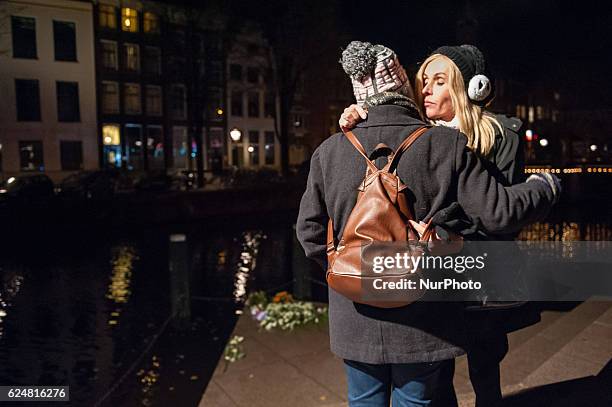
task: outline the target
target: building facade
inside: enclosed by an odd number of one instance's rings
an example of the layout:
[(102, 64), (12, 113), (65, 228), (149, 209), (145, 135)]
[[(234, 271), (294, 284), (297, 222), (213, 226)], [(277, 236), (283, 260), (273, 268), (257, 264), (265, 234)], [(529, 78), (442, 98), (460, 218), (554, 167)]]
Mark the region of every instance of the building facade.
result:
[(123, 168), (132, 171), (160, 171), (167, 172), (201, 169), (218, 170), (222, 168), (226, 127), (224, 103), (224, 68), (223, 45), (217, 28), (205, 28), (204, 15), (173, 7), (164, 3), (109, 0), (98, 1), (94, 9), (97, 83), (100, 150), (100, 160), (103, 167)]
[(260, 32), (253, 28), (246, 28), (232, 39), (227, 55), (226, 71), (227, 81), (228, 131), (226, 135), (227, 155), (227, 162), (230, 167), (256, 169), (261, 167), (280, 168), (280, 146), (277, 139), (277, 121), (279, 106), (278, 98), (273, 89), (273, 75), (270, 50)]
[(2, 32), (0, 39), (0, 91), (3, 96), (0, 100), (0, 170), (3, 178), (26, 173), (44, 172), (56, 182), (74, 171), (98, 168), (98, 157), (94, 45), (94, 32), (92, 24), (92, 5), (86, 2), (62, 0), (8, 0), (0, 3), (0, 25)]

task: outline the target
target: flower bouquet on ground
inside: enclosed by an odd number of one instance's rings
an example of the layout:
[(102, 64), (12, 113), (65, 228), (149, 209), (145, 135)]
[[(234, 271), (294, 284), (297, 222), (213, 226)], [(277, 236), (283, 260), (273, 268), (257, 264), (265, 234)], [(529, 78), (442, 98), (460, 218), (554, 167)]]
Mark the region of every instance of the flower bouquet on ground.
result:
[(243, 346), (244, 337), (236, 335), (234, 335), (228, 342), (224, 350), (223, 358), (225, 363), (224, 371), (226, 371), (229, 364), (237, 361), (245, 357), (246, 355), (244, 351)]
[(327, 317), (327, 306), (316, 306), (313, 302), (296, 301), (291, 294), (285, 291), (279, 292), (270, 300), (264, 291), (258, 291), (249, 295), (246, 304), (249, 308), (251, 316), (258, 322), (260, 327), (266, 330), (270, 330), (274, 328), (290, 331), (297, 327), (309, 324), (316, 324)]

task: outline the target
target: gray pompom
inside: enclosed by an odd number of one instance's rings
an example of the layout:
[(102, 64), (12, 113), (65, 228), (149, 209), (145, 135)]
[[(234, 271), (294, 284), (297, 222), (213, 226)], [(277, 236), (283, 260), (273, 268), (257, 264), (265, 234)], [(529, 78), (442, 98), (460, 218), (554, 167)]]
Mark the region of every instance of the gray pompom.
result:
[(342, 57), (340, 61), (345, 72), (354, 79), (359, 80), (373, 71), (376, 65), (378, 51), (375, 46), (368, 42), (352, 41), (342, 53)]

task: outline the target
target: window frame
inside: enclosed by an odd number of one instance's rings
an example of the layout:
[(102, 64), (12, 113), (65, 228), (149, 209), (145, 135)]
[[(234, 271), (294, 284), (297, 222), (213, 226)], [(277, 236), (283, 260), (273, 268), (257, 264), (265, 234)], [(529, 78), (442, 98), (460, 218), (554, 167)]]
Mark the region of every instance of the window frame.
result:
[[(44, 162), (44, 145), (43, 140), (19, 140), (18, 144), (19, 152), (19, 161), (20, 171), (25, 172), (44, 172), (45, 167)], [(40, 162), (38, 168), (34, 167), (32, 168), (28, 167), (24, 167), (24, 163), (23, 159), (24, 157), (22, 151), (26, 143), (30, 143), (38, 145), (40, 148), (39, 153), (40, 151)]]
[[(131, 82), (127, 82), (123, 83), (124, 90), (123, 94), (124, 104), (123, 102), (124, 108), (124, 114), (129, 115), (138, 115), (142, 114), (142, 91), (141, 87), (139, 83)], [(128, 103), (128, 96), (139, 102), (137, 104), (138, 110), (127, 109), (129, 105), (130, 107), (130, 103)], [(138, 89), (137, 95), (127, 93), (129, 88)]]
[[(136, 73), (141, 72), (140, 49), (140, 45), (136, 43), (127, 42), (123, 43), (123, 54), (124, 58), (123, 65), (123, 70), (127, 72)], [(133, 57), (136, 62), (136, 65), (134, 69), (129, 68), (130, 64), (127, 62), (130, 60), (130, 56), (128, 53), (128, 49), (135, 49), (136, 53)]]
[[(98, 27), (117, 30), (117, 11), (115, 6), (108, 4), (98, 4), (98, 14), (97, 19)], [(108, 16), (112, 16), (112, 19), (109, 19)], [(108, 24), (109, 21), (112, 21), (112, 24)], [(102, 18), (103, 14), (106, 17)]]
[[(133, 8), (127, 7), (121, 7), (121, 18), (120, 22), (122, 31), (132, 33), (138, 33), (140, 28), (139, 25), (139, 11)], [(131, 23), (128, 25), (125, 24), (126, 19)], [(133, 11), (135, 14), (134, 16), (128, 14)]]
[[(244, 92), (239, 90), (232, 90), (230, 93), (230, 112), (231, 116), (236, 117), (244, 117)], [(239, 100), (239, 105), (236, 106), (240, 106), (239, 109), (234, 109), (234, 103), (238, 103), (237, 100)], [(240, 97), (234, 97), (238, 95)]]
[[(53, 30), (54, 52), (54, 57), (55, 61), (68, 62), (78, 62), (77, 36), (77, 27), (76, 22), (71, 21), (57, 20), (54, 19), (52, 22)], [(60, 47), (65, 46), (67, 41), (65, 37), (58, 42), (57, 35), (57, 29), (59, 25), (64, 25), (68, 26), (71, 25), (73, 30), (71, 40), (73, 41), (73, 45), (72, 54), (65, 57), (58, 58), (58, 44)]]
[[(249, 84), (259, 84), (259, 81), (260, 71), (257, 67), (249, 66), (246, 71), (246, 79)], [(254, 73), (254, 77), (252, 76)]]
[[(79, 82), (73, 81), (56, 81), (56, 91), (57, 113), (57, 122), (65, 122), (72, 123), (81, 121), (80, 102), (80, 95)], [(68, 90), (68, 85), (72, 86), (72, 90), (76, 90), (76, 93), (72, 95), (74, 97), (76, 94), (76, 99), (75, 99), (71, 100), (72, 104), (76, 100), (76, 104), (70, 109), (66, 110), (62, 110), (62, 105), (60, 97), (62, 96), (60, 86), (63, 86), (64, 84)], [(72, 116), (66, 116), (70, 110), (72, 110)]]
[[(144, 11), (143, 14), (143, 32), (149, 34), (160, 34), (160, 19), (158, 15), (150, 11)], [(154, 24), (150, 23), (154, 20)], [(151, 27), (155, 27), (152, 30)], [(153, 16), (153, 18), (150, 17)]]
[[(115, 81), (101, 81), (101, 105), (102, 103), (101, 109), (103, 114), (120, 114), (120, 91), (119, 82)], [(106, 103), (108, 93), (105, 92), (105, 86), (113, 84), (116, 90), (114, 101), (115, 109), (107, 109), (108, 105)]]
[[(38, 59), (37, 32), (37, 17), (18, 15), (12, 15), (11, 13), (10, 17), (11, 31), (11, 35), (12, 57), (16, 59)], [(24, 20), (30, 20), (33, 24), (33, 29), (31, 30), (33, 33), (33, 43), (28, 45), (32, 48), (27, 52), (23, 52), (24, 48), (22, 47), (18, 41), (22, 41), (24, 37), (23, 35), (16, 35), (15, 30), (15, 19)], [(16, 50), (20, 50), (22, 52), (16, 52)]]
[(242, 65), (237, 63), (233, 63), (229, 64), (229, 78), (231, 81), (242, 82), (244, 70)]
[[(37, 79), (14, 78), (15, 94), (16, 122), (42, 122), (40, 96), (40, 81)], [(21, 104), (20, 101), (20, 88), (19, 84), (27, 84), (25, 83), (35, 84), (35, 94), (27, 95), (22, 95)], [(24, 108), (33, 107), (33, 110), (25, 109), (34, 113), (32, 114), (27, 114), (25, 110), (21, 109), (20, 107)], [(27, 104), (32, 102), (35, 101), (35, 105), (29, 106)]]
[[(145, 95), (145, 109), (146, 115), (151, 116), (163, 116), (163, 91), (162, 86), (158, 85), (147, 84), (145, 87), (146, 94)], [(159, 110), (155, 111), (150, 111), (150, 105), (149, 101), (151, 100), (150, 96), (151, 92), (149, 90), (154, 89), (158, 90), (158, 100), (157, 105), (159, 106)]]
[[(186, 120), (188, 115), (187, 108), (187, 89), (185, 85), (180, 83), (175, 83), (171, 85), (170, 104), (171, 107), (170, 110), (171, 117), (176, 120)], [(176, 96), (176, 89), (182, 88), (183, 97), (181, 111), (182, 109), (182, 114), (177, 114), (176, 106), (178, 106)]]
[[(62, 171), (76, 171), (83, 170), (83, 142), (80, 140), (60, 140), (60, 164)], [(65, 159), (65, 153), (68, 149), (63, 148), (69, 144), (79, 145), (78, 149), (79, 153), (77, 155), (78, 159), (74, 161), (79, 164), (73, 166), (65, 165), (68, 162)]]
[[(145, 74), (158, 76), (162, 75), (162, 51), (160, 47), (156, 46), (145, 46), (144, 53), (144, 67), (143, 71)], [(155, 51), (157, 57), (156, 66), (157, 69), (154, 71), (149, 70), (150, 55), (152, 50), (156, 50)]]
[(256, 91), (251, 91), (247, 93), (247, 117), (252, 118), (257, 118), (261, 117), (260, 94)]
[[(110, 40), (104, 39), (100, 39), (101, 58), (101, 62), (102, 68), (107, 70), (118, 71), (119, 67), (119, 52), (118, 45), (117, 41)], [(106, 49), (105, 44), (111, 45), (114, 51), (114, 65), (112, 66), (105, 64), (106, 60), (105, 55), (106, 57)]]

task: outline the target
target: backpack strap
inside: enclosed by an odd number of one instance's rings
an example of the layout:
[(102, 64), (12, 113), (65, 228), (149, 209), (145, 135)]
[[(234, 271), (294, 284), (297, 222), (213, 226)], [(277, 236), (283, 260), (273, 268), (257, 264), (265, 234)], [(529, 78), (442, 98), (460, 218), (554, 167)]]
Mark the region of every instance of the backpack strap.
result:
[(328, 221), (327, 234), (327, 245), (326, 252), (329, 256), (335, 249), (334, 237), (333, 232), (333, 223), (331, 218), (330, 217)]
[(430, 126), (424, 126), (419, 128), (412, 133), (401, 143), (393, 155), (392, 161), (385, 166), (385, 170), (389, 172), (395, 172), (396, 168), (403, 153), (423, 134), (427, 131)]
[(363, 147), (359, 141), (356, 137), (351, 131), (346, 131), (348, 132), (344, 133), (347, 138), (351, 143), (357, 150), (366, 160), (366, 162), (371, 171), (375, 172), (379, 170), (374, 163), (370, 160), (365, 151)]

